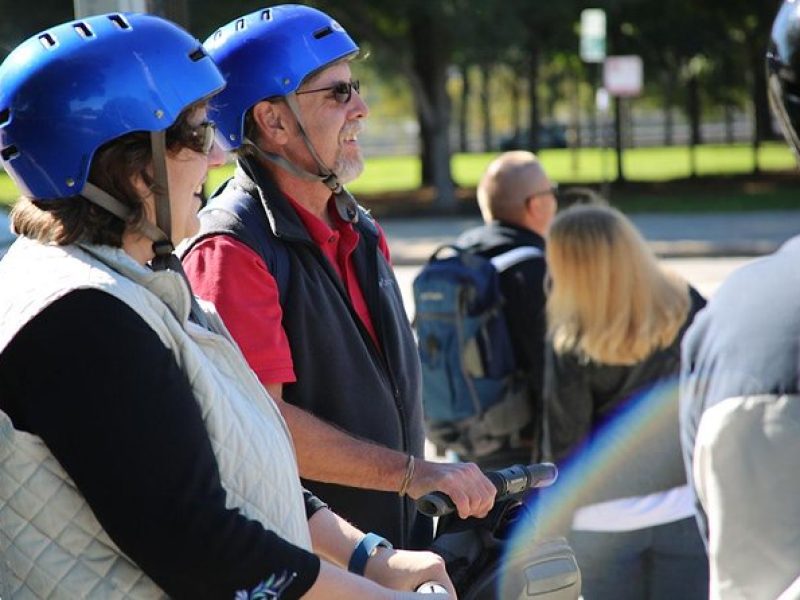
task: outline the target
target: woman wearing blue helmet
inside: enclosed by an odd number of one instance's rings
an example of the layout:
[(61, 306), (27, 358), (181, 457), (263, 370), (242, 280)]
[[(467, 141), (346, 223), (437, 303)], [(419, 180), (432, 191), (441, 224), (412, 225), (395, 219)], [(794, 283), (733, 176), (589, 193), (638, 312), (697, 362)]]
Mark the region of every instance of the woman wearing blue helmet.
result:
[(370, 548), (371, 540), (331, 513), (322, 502), (301, 490), (291, 437), (280, 414), (242, 358), (213, 309), (196, 305), (171, 253), (173, 244), (197, 231), (198, 196), (210, 164), (222, 161), (205, 105), (225, 82), (197, 40), (176, 26), (154, 16), (109, 14), (56, 26), (22, 43), (0, 66), (0, 161), (24, 195), (12, 212), (13, 227), (21, 236), (0, 263), (0, 566), (0, 597), (197, 598), (400, 598), (406, 596), (331, 565), (354, 564), (371, 579), (392, 588), (409, 590), (430, 578), (448, 582), (440, 560), (430, 554)]

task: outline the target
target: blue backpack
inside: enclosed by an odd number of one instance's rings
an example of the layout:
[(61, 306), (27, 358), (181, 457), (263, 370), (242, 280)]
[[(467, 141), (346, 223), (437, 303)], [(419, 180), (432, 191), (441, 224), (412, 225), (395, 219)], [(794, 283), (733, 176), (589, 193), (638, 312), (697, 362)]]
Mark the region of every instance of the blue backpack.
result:
[[(523, 261), (542, 256), (542, 251), (535, 247), (521, 247), (489, 259), (455, 246), (445, 245), (436, 250), (414, 281), (413, 287), (416, 309), (415, 324), (422, 368), (423, 400), (427, 438), (438, 447), (451, 450), (463, 457), (473, 459), (491, 454), (507, 443), (514, 446), (521, 430), (530, 422), (533, 415), (525, 376), (517, 367), (505, 318), (499, 276), (505, 270)], [(450, 255), (441, 257), (448, 250)]]

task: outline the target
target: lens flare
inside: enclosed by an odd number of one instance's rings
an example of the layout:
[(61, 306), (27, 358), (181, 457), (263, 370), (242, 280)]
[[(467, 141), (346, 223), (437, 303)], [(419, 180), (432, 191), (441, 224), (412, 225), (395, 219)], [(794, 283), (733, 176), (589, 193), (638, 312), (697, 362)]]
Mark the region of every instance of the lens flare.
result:
[(519, 587), (525, 584), (524, 574), (517, 572), (524, 568), (526, 555), (530, 555), (538, 541), (566, 535), (569, 531), (575, 509), (582, 505), (614, 498), (613, 491), (630, 480), (632, 472), (646, 487), (649, 481), (655, 486), (664, 471), (664, 465), (674, 461), (674, 456), (665, 456), (664, 448), (679, 442), (678, 411), (678, 378), (676, 376), (657, 383), (629, 399), (595, 431), (593, 437), (559, 467), (559, 479), (553, 487), (539, 490), (527, 502), (529, 509), (527, 516), (518, 523), (507, 541), (500, 567), (501, 573), (498, 582), (497, 598), (517, 599), (525, 592)]

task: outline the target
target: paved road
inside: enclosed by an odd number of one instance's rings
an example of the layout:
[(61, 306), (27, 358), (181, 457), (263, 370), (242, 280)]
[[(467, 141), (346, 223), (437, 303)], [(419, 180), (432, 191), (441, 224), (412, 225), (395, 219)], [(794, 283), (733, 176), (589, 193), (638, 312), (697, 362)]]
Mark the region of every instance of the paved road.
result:
[[(787, 239), (800, 232), (800, 211), (761, 211), (748, 213), (700, 214), (661, 214), (647, 213), (630, 215), (633, 221), (656, 252), (662, 257), (727, 256), (757, 256), (772, 252)], [(460, 232), (480, 222), (478, 218), (441, 218), (385, 219), (380, 222), (388, 234), (394, 263), (399, 265), (420, 264), (441, 244), (453, 241)]]
[[(635, 214), (631, 218), (657, 253), (662, 257), (729, 256), (755, 256), (770, 253), (787, 239), (800, 231), (800, 211), (763, 211), (759, 212), (712, 214)], [(410, 219), (386, 219), (381, 221), (390, 241), (394, 264), (399, 265), (421, 264), (441, 244), (453, 241), (460, 232), (479, 223), (479, 218), (422, 217)], [(0, 209), (0, 256), (14, 238), (10, 235), (7, 214)]]
[[(664, 265), (680, 274), (705, 296), (710, 297), (730, 272), (753, 259), (746, 257), (697, 257), (693, 258), (681, 258), (661, 259)], [(412, 292), (412, 281), (420, 269), (420, 265), (399, 265), (395, 270), (404, 300), (409, 319), (413, 318), (414, 307)]]

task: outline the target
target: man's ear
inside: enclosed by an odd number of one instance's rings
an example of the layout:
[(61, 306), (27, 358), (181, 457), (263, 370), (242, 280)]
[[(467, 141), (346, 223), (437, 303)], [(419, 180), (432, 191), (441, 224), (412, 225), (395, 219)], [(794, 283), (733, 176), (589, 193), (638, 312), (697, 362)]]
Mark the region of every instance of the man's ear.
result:
[(283, 103), (274, 103), (266, 100), (258, 103), (253, 107), (253, 118), (257, 127), (260, 138), (272, 145), (283, 145), (288, 141), (289, 137), (285, 124), (287, 122), (284, 114)]
[(541, 210), (541, 206), (540, 197), (536, 196), (528, 196), (524, 202), (525, 212), (529, 215), (535, 216), (539, 214)]

